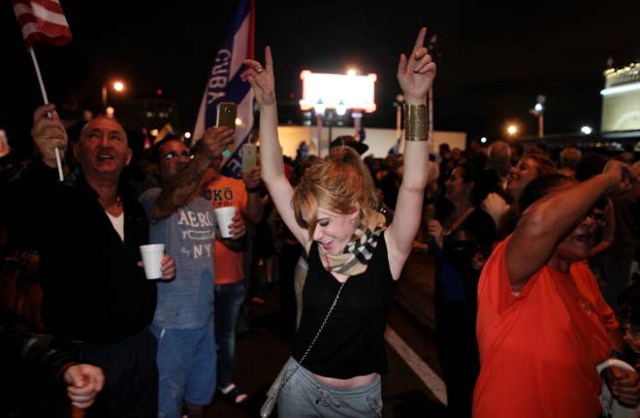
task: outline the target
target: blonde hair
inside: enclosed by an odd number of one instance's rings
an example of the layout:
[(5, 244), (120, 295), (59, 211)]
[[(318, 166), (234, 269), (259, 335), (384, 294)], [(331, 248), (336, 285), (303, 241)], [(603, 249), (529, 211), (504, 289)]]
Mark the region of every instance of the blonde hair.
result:
[(379, 209), (375, 186), (369, 170), (355, 150), (345, 146), (332, 148), (329, 157), (316, 161), (309, 166), (294, 191), (292, 202), (296, 220), (300, 226), (309, 230), (309, 235), (313, 234), (317, 221), (317, 212), (320, 207), (342, 214), (349, 214), (359, 209), (361, 222)]

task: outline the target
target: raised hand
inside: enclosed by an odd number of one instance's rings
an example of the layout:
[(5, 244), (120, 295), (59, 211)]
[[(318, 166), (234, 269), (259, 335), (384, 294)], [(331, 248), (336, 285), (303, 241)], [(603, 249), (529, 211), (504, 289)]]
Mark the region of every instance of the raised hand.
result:
[(260, 166), (256, 166), (250, 171), (242, 171), (241, 174), (242, 180), (244, 181), (246, 189), (253, 189), (259, 186), (261, 182), (261, 175)]
[(222, 126), (218, 127), (210, 127), (205, 130), (203, 138), (197, 143), (196, 148), (197, 152), (201, 154), (208, 159), (212, 160), (221, 156), (224, 150), (232, 146), (235, 140), (235, 131), (227, 127)]
[(617, 160), (612, 159), (607, 162), (603, 171), (603, 175), (610, 177), (613, 182), (611, 189), (611, 193), (622, 193), (629, 190), (635, 185), (640, 184), (640, 177), (636, 171), (629, 165)]
[(61, 155), (63, 157), (68, 143), (68, 137), (65, 129), (53, 104), (46, 104), (38, 107), (34, 112), (31, 134), (44, 163), (52, 168), (56, 166), (55, 148), (59, 149)]
[(436, 66), (428, 52), (427, 48), (423, 46), (427, 30), (424, 26), (419, 32), (411, 54), (408, 58), (403, 54), (401, 54), (398, 66), (397, 77), (404, 94), (407, 103), (424, 103), (428, 92), (432, 86), (436, 73)]
[(249, 83), (252, 87), (254, 92), (255, 98), (259, 105), (272, 105), (276, 103), (273, 64), (272, 54), (269, 45), (265, 49), (265, 63), (264, 67), (256, 60), (245, 59), (243, 63), (248, 69), (241, 74), (241, 79)]

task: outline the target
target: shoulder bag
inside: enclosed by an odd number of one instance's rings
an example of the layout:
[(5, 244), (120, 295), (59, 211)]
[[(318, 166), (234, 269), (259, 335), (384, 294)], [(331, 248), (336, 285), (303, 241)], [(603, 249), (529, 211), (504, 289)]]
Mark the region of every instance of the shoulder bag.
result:
[(260, 410), (260, 415), (262, 418), (266, 418), (270, 416), (276, 404), (280, 391), (288, 382), (298, 369), (305, 359), (318, 338), (329, 318), (329, 317), (337, 303), (342, 290), (347, 280), (345, 280), (341, 285), (318, 331), (297, 365), (293, 371), (286, 376), (286, 372), (294, 361), (293, 357), (290, 356), (283, 367), (280, 371), (267, 392), (267, 397)]

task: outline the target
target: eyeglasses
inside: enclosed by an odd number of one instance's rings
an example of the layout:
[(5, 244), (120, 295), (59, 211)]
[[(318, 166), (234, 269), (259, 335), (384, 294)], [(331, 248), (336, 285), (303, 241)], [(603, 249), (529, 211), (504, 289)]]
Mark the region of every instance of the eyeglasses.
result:
[(585, 218), (589, 217), (594, 221), (598, 222), (599, 223), (606, 223), (606, 220), (607, 216), (605, 212), (596, 211), (595, 209), (591, 209), (584, 217)]
[(166, 160), (171, 160), (179, 156), (187, 158), (191, 158), (191, 156), (190, 152), (185, 150), (179, 154), (175, 151), (171, 151), (161, 156), (161, 159)]

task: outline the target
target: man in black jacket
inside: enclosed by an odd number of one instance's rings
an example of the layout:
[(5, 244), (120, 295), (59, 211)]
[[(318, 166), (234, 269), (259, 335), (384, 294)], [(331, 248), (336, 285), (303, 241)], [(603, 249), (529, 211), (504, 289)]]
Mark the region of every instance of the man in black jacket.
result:
[[(139, 246), (148, 242), (148, 224), (145, 212), (135, 197), (121, 182), (122, 171), (130, 162), (132, 155), (125, 130), (119, 122), (112, 118), (101, 116), (86, 122), (73, 149), (79, 170), (70, 174), (63, 184), (37, 186), (33, 180), (30, 188), (38, 200), (27, 199), (23, 202), (12, 201), (19, 209), (16, 213), (18, 233), (27, 238), (27, 246), (39, 252), (42, 292), (41, 318), (46, 332), (76, 343), (86, 362), (101, 367), (106, 375), (105, 386), (86, 416), (91, 417), (115, 416), (120, 417), (153, 418), (157, 417), (157, 396), (156, 339), (147, 328), (153, 317), (156, 301), (156, 283), (146, 279), (140, 264)], [(44, 105), (35, 110), (33, 134), (54, 142), (59, 135), (61, 124), (53, 105)], [(168, 280), (175, 276), (175, 262), (166, 254), (163, 259), (163, 279)], [(47, 141), (35, 140), (38, 147)], [(35, 217), (34, 206), (38, 209)]]

